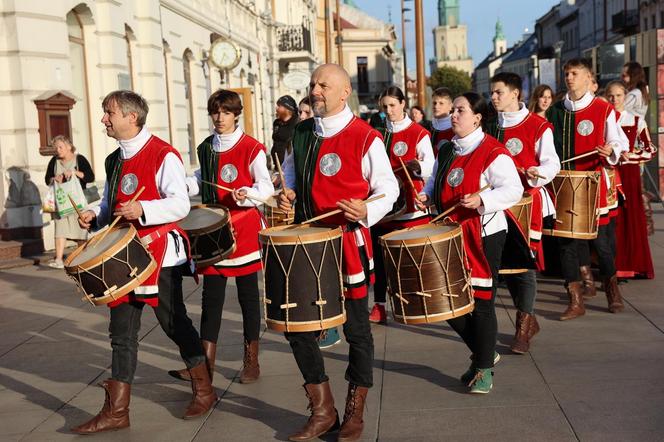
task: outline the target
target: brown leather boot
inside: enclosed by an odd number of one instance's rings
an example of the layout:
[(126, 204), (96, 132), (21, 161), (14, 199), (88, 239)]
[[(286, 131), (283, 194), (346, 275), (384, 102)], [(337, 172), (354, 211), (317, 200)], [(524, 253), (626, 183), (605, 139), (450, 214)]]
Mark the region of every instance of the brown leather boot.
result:
[(211, 384), (206, 363), (202, 363), (189, 370), (192, 383), (192, 388), (193, 396), (191, 401), (184, 414), (183, 419), (192, 419), (206, 414), (217, 403), (218, 398)]
[(127, 383), (122, 382), (111, 379), (108, 379), (99, 384), (105, 391), (105, 402), (101, 411), (89, 421), (71, 429), (72, 432), (79, 434), (91, 434), (106, 431), (123, 429), (130, 426), (129, 415), (129, 406), (131, 385)]
[(349, 384), (344, 417), (342, 425), (339, 434), (338, 441), (355, 441), (361, 437), (364, 425), (363, 418), (364, 407), (368, 390), (368, 388), (358, 386), (353, 384)]
[(596, 289), (593, 276), (592, 271), (590, 266), (584, 265), (579, 268), (583, 286), (583, 296), (586, 298), (590, 298), (596, 296)]
[[(212, 383), (214, 372), (216, 353), (216, 348), (217, 344), (213, 342), (205, 340), (201, 340), (204, 351), (206, 358), (209, 376)], [(188, 368), (184, 368), (179, 370), (169, 370), (168, 374), (177, 379), (190, 382), (191, 380)]]
[(309, 441), (331, 431), (339, 429), (339, 419), (337, 411), (334, 406), (334, 402), (331, 390), (328, 381), (320, 384), (305, 384), (304, 386), (309, 403), (308, 408), (311, 413), (306, 425), (298, 432), (289, 436), (289, 441)]
[(529, 315), (530, 317), (528, 331), (528, 338), (529, 342), (540, 330), (540, 327), (537, 320), (536, 316), (534, 313)]
[(624, 306), (621, 294), (618, 285), (618, 280), (616, 275), (613, 275), (612, 277), (604, 279), (604, 285), (607, 299), (608, 303), (608, 308), (611, 313), (616, 313), (620, 312), (624, 310)]
[(530, 319), (531, 315), (521, 311), (517, 311), (516, 330), (514, 338), (510, 348), (513, 353), (519, 354), (523, 354), (527, 352), (529, 348), (529, 338), (528, 333), (530, 326)]
[(578, 281), (568, 283), (567, 287), (567, 291), (569, 299), (569, 304), (566, 310), (559, 318), (562, 321), (576, 318), (585, 314), (585, 310), (583, 300), (583, 291), (582, 282)]
[(249, 341), (245, 340), (244, 343), (244, 350), (243, 367), (240, 373), (240, 383), (246, 384), (255, 382), (260, 377), (260, 369), (258, 361), (258, 357), (259, 345), (258, 340)]

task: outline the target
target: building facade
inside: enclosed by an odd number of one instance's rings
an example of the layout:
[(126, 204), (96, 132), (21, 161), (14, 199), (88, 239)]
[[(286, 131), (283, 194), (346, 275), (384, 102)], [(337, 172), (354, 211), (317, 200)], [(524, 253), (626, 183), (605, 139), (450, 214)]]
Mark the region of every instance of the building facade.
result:
[(461, 70), (471, 75), (473, 71), (473, 67), (472, 58), (469, 56), (467, 46), (467, 29), (466, 25), (460, 23), (459, 14), (459, 0), (439, 0), (438, 4), (439, 18), (439, 25), (433, 29), (433, 36), (435, 55), (435, 59), (430, 62), (431, 72), (440, 67), (445, 66), (450, 66)]

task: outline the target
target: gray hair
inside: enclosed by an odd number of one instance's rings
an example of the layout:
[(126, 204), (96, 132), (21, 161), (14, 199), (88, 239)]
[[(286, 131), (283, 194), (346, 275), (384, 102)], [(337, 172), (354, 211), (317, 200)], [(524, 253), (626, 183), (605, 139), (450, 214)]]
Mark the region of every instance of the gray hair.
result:
[(62, 142), (70, 146), (72, 152), (75, 152), (76, 149), (72, 142), (67, 136), (63, 135), (57, 135), (52, 138), (50, 142), (50, 146), (54, 147), (56, 146), (54, 146), (56, 142)]
[(102, 108), (106, 109), (111, 102), (115, 102), (120, 109), (125, 118), (129, 112), (137, 113), (137, 126), (142, 128), (145, 125), (149, 107), (145, 99), (140, 95), (132, 91), (126, 90), (118, 90), (110, 93), (105, 97), (102, 103)]

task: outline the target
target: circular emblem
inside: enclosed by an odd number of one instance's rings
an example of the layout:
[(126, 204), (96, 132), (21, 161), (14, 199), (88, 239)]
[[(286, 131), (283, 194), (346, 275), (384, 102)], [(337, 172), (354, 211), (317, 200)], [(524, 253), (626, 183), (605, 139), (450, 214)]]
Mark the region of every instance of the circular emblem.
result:
[(582, 136), (587, 136), (591, 134), (594, 130), (594, 124), (589, 120), (584, 120), (580, 122), (579, 122), (577, 126), (577, 132)]
[(441, 151), (440, 150), (444, 144), (449, 142), (449, 140), (443, 139), (437, 143), (436, 150), (439, 151)]
[(221, 178), (224, 182), (229, 183), (233, 183), (231, 182), (235, 181), (238, 176), (238, 171), (236, 167), (232, 164), (226, 164), (222, 167), (221, 172)]
[(126, 195), (132, 195), (136, 190), (138, 186), (138, 179), (136, 175), (132, 173), (124, 175), (121, 181), (121, 192)]
[(341, 158), (335, 153), (330, 153), (324, 155), (319, 162), (319, 169), (322, 174), (329, 177), (336, 175), (342, 167)]
[(462, 168), (453, 168), (449, 173), (447, 177), (447, 182), (450, 186), (455, 187), (456, 187), (461, 184), (464, 178), (464, 172)]
[(402, 141), (398, 141), (400, 142), (395, 143), (393, 147), (393, 152), (396, 156), (400, 157), (404, 156), (407, 152), (408, 151), (408, 147), (406, 143)]
[(523, 145), (522, 141), (518, 138), (514, 137), (516, 138), (511, 138), (507, 141), (505, 145), (506, 147), (510, 152), (513, 156), (517, 156), (523, 149)]

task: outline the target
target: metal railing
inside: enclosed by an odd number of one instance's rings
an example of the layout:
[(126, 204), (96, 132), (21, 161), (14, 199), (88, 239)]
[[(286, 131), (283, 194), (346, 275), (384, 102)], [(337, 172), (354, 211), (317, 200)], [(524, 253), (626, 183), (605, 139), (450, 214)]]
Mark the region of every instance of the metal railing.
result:
[(293, 25), (291, 26), (284, 26), (277, 29), (277, 42), (278, 50), (282, 52), (289, 52), (304, 51), (311, 52), (312, 48), (311, 33), (309, 29), (303, 25)]

